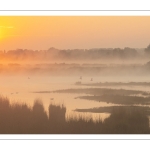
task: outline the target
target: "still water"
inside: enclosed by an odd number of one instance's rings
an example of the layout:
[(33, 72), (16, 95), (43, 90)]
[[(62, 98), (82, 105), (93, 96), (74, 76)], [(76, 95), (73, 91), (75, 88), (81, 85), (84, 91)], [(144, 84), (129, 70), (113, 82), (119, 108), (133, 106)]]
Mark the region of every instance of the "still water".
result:
[[(25, 103), (29, 106), (32, 107), (36, 99), (40, 99), (42, 102), (46, 111), (48, 112), (48, 108), (50, 103), (58, 105), (65, 105), (67, 110), (66, 114), (66, 118), (68, 118), (73, 115), (74, 116), (82, 115), (91, 117), (95, 120), (99, 118), (99, 117), (103, 120), (108, 117), (109, 117), (110, 114), (106, 113), (81, 113), (73, 111), (76, 109), (82, 109), (98, 107), (105, 106), (114, 106), (115, 104), (108, 103), (102, 102), (91, 101), (87, 100), (75, 99), (75, 97), (80, 96), (85, 96), (85, 94), (59, 93), (36, 93), (34, 92), (41, 91), (51, 91), (64, 89), (75, 88), (84, 88), (85, 86), (80, 87), (80, 86), (75, 85), (75, 82), (80, 81), (80, 76), (71, 76), (73, 77), (67, 76), (49, 76), (43, 75), (45, 76), (29, 75), (12, 75), (2, 76), (1, 74), (0, 79), (0, 93), (1, 95), (9, 98), (11, 104), (12, 103)], [(101, 82), (131, 82), (129, 81), (136, 82), (141, 82), (150, 81), (149, 77), (141, 78), (134, 78), (134, 79), (123, 77), (114, 78), (110, 77), (100, 77), (94, 76), (96, 77), (92, 77), (94, 81), (90, 81), (91, 77), (82, 77), (82, 83)], [(113, 86), (107, 88), (110, 88), (119, 89), (117, 88), (137, 90), (150, 91), (150, 87), (142, 86), (125, 86), (118, 87), (114, 86)]]

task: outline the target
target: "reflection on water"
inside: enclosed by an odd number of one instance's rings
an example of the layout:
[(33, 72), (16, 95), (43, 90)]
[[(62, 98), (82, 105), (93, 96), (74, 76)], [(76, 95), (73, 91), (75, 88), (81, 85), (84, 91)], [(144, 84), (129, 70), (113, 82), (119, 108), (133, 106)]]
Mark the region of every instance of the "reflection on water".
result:
[[(76, 115), (84, 114), (84, 116), (92, 116), (94, 120), (99, 117), (103, 119), (109, 116), (109, 114), (103, 113), (81, 113), (73, 111), (76, 109), (82, 109), (98, 107), (107, 106), (115, 106), (115, 104), (100, 102), (92, 101), (77, 99), (74, 98), (80, 96), (85, 96), (85, 94), (63, 93), (33, 93), (36, 91), (51, 91), (63, 89), (78, 88), (82, 88), (86, 87), (87, 89), (87, 86), (78, 86), (74, 84), (76, 82), (81, 80), (80, 76), (68, 77), (64, 77), (56, 76), (58, 77), (46, 76), (39, 76), (33, 75), (27, 76), (11, 76), (7, 75), (9, 76), (0, 76), (0, 94), (9, 98), (11, 103), (17, 102), (21, 103), (25, 103), (29, 105), (29, 106), (33, 106), (35, 99), (39, 98), (42, 100), (45, 110), (48, 111), (48, 107), (50, 103), (55, 104), (63, 104), (67, 107), (66, 117), (68, 117), (71, 115)], [(130, 79), (125, 77), (114, 78), (108, 77), (92, 77), (94, 81), (90, 81), (91, 77), (82, 77), (82, 83), (101, 82), (111, 82), (116, 80), (118, 82), (120, 81), (125, 82), (136, 81), (140, 82), (146, 81), (146, 82), (150, 81), (150, 79), (146, 78), (141, 81), (142, 80), (139, 81), (139, 78)], [(139, 90), (146, 91), (150, 91), (150, 87), (148, 86), (107, 86), (107, 88), (111, 88), (118, 89), (122, 88), (123, 89)], [(92, 87), (96, 87), (98, 86), (94, 86)], [(102, 86), (105, 87), (106, 89), (106, 86)]]

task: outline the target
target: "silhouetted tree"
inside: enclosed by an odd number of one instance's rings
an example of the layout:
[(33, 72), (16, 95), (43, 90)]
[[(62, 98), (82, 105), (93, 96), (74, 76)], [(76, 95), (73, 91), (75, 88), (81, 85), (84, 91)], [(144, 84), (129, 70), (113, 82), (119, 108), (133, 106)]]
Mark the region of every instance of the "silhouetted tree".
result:
[(150, 54), (150, 43), (147, 47), (146, 49), (145, 47), (145, 52), (146, 54)]
[(33, 132), (37, 133), (38, 130), (38, 133), (45, 133), (46, 127), (48, 120), (48, 118), (43, 106), (42, 102), (40, 100), (36, 100), (34, 103), (33, 108), (33, 121), (32, 119), (33, 127)]

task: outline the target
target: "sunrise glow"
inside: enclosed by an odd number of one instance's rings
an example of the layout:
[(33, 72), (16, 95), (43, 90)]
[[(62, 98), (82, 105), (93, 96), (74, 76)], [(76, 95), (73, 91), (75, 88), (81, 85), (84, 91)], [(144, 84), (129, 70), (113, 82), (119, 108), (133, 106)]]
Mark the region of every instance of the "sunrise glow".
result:
[(0, 16), (0, 38), (6, 39), (1, 44), (1, 49), (8, 49), (6, 50), (19, 48), (34, 49), (47, 49), (52, 46), (58, 48), (66, 49), (81, 48), (98, 48), (103, 47), (107, 48), (112, 47), (118, 47), (123, 48), (127, 46), (130, 47), (142, 48), (149, 44), (150, 34), (149, 26), (150, 26), (150, 16)]

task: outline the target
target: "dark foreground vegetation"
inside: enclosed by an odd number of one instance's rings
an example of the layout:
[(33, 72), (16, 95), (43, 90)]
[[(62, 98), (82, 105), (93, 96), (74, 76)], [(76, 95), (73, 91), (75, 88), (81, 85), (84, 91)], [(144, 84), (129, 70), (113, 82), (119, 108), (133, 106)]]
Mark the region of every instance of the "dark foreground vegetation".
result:
[(32, 108), (24, 104), (15, 104), (11, 105), (8, 99), (0, 96), (0, 133), (3, 134), (150, 134), (149, 125), (149, 120), (145, 109), (131, 108), (126, 109), (118, 108), (113, 110), (109, 118), (108, 118), (103, 122), (100, 120), (94, 123), (91, 118), (87, 118), (79, 117), (80, 118), (73, 117), (67, 120), (65, 118), (66, 108), (62, 105), (63, 106), (58, 106), (50, 104), (49, 109), (49, 116), (45, 111), (42, 103), (38, 100), (36, 100)]

